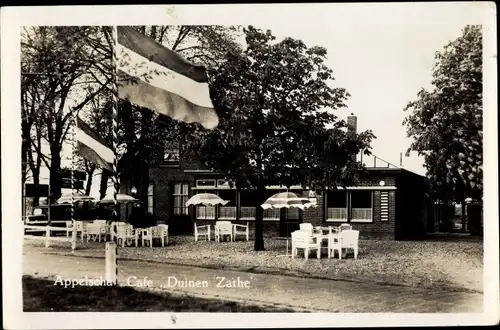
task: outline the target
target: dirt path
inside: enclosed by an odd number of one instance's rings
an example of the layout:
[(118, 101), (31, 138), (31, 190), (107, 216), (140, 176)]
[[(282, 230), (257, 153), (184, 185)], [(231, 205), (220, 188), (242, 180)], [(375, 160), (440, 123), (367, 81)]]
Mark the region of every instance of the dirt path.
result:
[[(456, 292), (396, 286), (389, 286), (295, 277), (211, 269), (147, 262), (119, 260), (119, 280), (121, 284), (135, 286), (150, 285), (144, 289), (185, 293), (196, 296), (264, 304), (271, 304), (321, 312), (402, 312), (406, 313), (427, 312), (452, 312), (456, 313), (469, 312), (482, 312), (483, 295), (478, 293)], [(51, 254), (33, 250), (23, 252), (23, 274), (38, 276), (50, 276), (55, 279), (59, 275), (62, 279), (99, 278), (104, 276), (104, 259), (66, 256)]]

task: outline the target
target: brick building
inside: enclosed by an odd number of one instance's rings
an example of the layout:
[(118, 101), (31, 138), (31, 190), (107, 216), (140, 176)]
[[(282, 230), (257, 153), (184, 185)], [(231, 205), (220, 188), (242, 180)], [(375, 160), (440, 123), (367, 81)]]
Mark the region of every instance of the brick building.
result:
[[(303, 211), (296, 209), (264, 210), (264, 232), (271, 235), (282, 236), (298, 228), (300, 222), (309, 222), (315, 225), (339, 225), (343, 223), (350, 223), (354, 229), (359, 229), (361, 238), (385, 239), (393, 240), (419, 236), (426, 233), (433, 224), (428, 211), (431, 204), (425, 197), (426, 188), (424, 177), (381, 161), (373, 155), (369, 160), (373, 160), (372, 164), (366, 164), (367, 169), (359, 185), (331, 191), (325, 191), (318, 195), (314, 195), (301, 187), (291, 187), (287, 190), (309, 198), (316, 198), (317, 206)], [(177, 149), (167, 149), (161, 165), (149, 169), (149, 185), (147, 203), (149, 213), (153, 214), (158, 223), (168, 223), (171, 234), (189, 233), (193, 232), (193, 224), (213, 223), (217, 220), (228, 220), (238, 223), (247, 223), (253, 228), (255, 213), (254, 192), (249, 190), (238, 190), (230, 185), (222, 176), (209, 170), (198, 164), (185, 164), (179, 158)], [(222, 207), (186, 207), (185, 204), (191, 195), (203, 192), (215, 193), (230, 203)], [(285, 187), (268, 187), (268, 197), (278, 192), (287, 191)], [(356, 132), (356, 118), (352, 115), (348, 120), (351, 131)]]

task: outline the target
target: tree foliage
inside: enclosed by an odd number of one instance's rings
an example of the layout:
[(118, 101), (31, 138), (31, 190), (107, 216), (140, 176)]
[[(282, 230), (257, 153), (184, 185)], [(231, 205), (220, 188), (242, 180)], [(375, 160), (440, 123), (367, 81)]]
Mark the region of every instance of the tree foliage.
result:
[[(212, 99), (219, 112), (220, 124), (216, 130), (209, 132), (198, 132), (189, 138), (192, 154), (203, 161), (210, 167), (225, 174), (240, 188), (253, 188), (262, 193), (266, 185), (281, 184), (285, 185), (300, 184), (318, 189), (355, 181), (356, 170), (360, 165), (351, 160), (351, 155), (356, 154), (361, 150), (369, 150), (369, 143), (373, 135), (369, 132), (351, 136), (345, 131), (346, 123), (335, 116), (333, 110), (343, 107), (349, 95), (345, 89), (331, 87), (334, 72), (325, 65), (326, 49), (319, 47), (307, 47), (302, 41), (288, 38), (278, 42), (269, 30), (265, 32), (250, 26), (244, 29), (247, 45), (243, 52), (229, 54), (227, 60), (215, 71), (211, 72)], [(262, 211), (260, 204), (264, 201), (256, 201), (256, 233), (255, 250), (264, 250), (262, 230)]]
[(418, 93), (418, 99), (409, 103), (404, 111), (412, 111), (403, 123), (407, 128), (407, 135), (414, 140), (408, 152), (415, 151), (424, 156), (427, 175), (436, 197), (444, 200), (462, 202), (466, 197), (477, 198), (482, 197), (483, 179), (483, 130), (482, 121), (483, 117), (482, 94), (482, 34), (480, 26), (466, 26), (463, 31), (463, 35), (446, 45), (443, 51), (436, 53), (432, 84), (433, 88), (430, 92), (423, 89)]

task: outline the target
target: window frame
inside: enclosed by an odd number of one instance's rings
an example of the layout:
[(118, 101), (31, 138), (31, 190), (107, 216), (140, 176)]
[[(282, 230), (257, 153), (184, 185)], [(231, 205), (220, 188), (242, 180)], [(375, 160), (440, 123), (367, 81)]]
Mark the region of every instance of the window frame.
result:
[(360, 191), (369, 192), (371, 195), (370, 200), (371, 198), (371, 208), (370, 206), (371, 212), (371, 218), (369, 219), (353, 219), (352, 216), (352, 208), (353, 210), (352, 203), (352, 195), (353, 191), (349, 191), (349, 205), (348, 222), (361, 223), (373, 223), (374, 221), (374, 191), (372, 190), (355, 190), (356, 192)]
[[(181, 203), (183, 198), (186, 198), (186, 202), (189, 198), (190, 188), (188, 182), (183, 181), (181, 182), (174, 182), (172, 185), (172, 194), (171, 192), (172, 200), (172, 215), (175, 216), (188, 216), (189, 214), (189, 207), (185, 206), (185, 202), (182, 206), (178, 207), (177, 207), (175, 202), (177, 198), (181, 198)], [(175, 189), (176, 185), (181, 185), (181, 193), (178, 194), (174, 192), (177, 190)], [(176, 214), (176, 210), (184, 210), (177, 213)], [(184, 193), (183, 187), (186, 187), (186, 191)]]
[[(147, 211), (149, 214), (154, 215), (155, 213), (155, 185), (153, 181), (150, 181), (148, 185), (147, 195), (147, 199), (146, 203)], [(152, 187), (152, 191), (150, 194), (150, 187)], [(151, 199), (151, 206), (150, 203), (150, 197)], [(151, 213), (150, 211), (151, 208)]]

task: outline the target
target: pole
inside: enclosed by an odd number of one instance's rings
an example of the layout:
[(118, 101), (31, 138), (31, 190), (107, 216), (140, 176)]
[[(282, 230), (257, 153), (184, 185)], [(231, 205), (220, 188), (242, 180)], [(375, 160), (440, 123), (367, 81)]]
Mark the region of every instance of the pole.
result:
[(73, 252), (76, 248), (76, 222), (74, 216), (75, 211), (74, 190), (74, 174), (75, 168), (74, 159), (76, 155), (77, 144), (75, 136), (76, 136), (77, 123), (77, 119), (78, 113), (73, 113), (73, 124), (74, 124), (72, 132), (72, 147), (71, 170), (71, 215), (70, 213), (72, 224), (72, 234), (71, 247)]
[[(113, 164), (114, 180), (114, 207), (117, 218), (119, 214), (119, 205), (117, 201), (117, 196), (119, 189), (119, 179), (117, 163), (118, 163), (118, 114), (118, 95), (117, 72), (117, 47), (118, 41), (117, 26), (113, 25), (112, 30), (113, 39), (112, 48), (112, 53), (113, 57), (112, 60), (113, 76), (112, 83), (113, 103), (112, 134), (114, 158)], [(110, 278), (114, 284), (117, 284), (118, 273), (117, 260), (118, 251), (117, 250), (117, 244), (113, 244), (109, 243), (109, 249), (114, 251), (114, 257), (112, 257), (110, 262), (114, 262), (114, 270), (115, 274), (114, 278)], [(112, 268), (110, 265), (110, 269), (112, 272)], [(107, 266), (105, 270), (109, 270)], [(108, 244), (107, 249), (108, 251)]]

